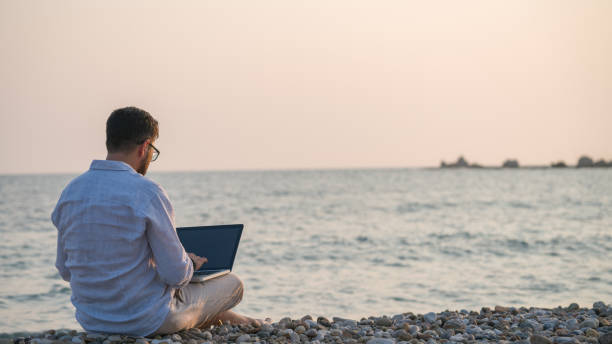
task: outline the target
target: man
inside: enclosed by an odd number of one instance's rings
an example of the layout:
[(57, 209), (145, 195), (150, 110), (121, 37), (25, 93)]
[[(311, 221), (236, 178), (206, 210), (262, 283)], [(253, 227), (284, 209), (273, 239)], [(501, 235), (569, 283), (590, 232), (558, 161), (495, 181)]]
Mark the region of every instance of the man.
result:
[(193, 327), (205, 327), (220, 321), (228, 321), (235, 324), (246, 323), (254, 320), (229, 311), (242, 300), (243, 284), (235, 274), (230, 274), (201, 283), (188, 284), (195, 270), (206, 262), (206, 258), (186, 253), (176, 234), (173, 209), (166, 193), (159, 185), (144, 176), (151, 161), (156, 161), (159, 151), (153, 144), (158, 137), (158, 122), (146, 111), (133, 107), (114, 110), (106, 122), (106, 144), (108, 152), (106, 160), (94, 160), (88, 171), (71, 181), (64, 190), (52, 214), (52, 220), (58, 231), (56, 266), (62, 278), (70, 283), (72, 291), (71, 300), (76, 309), (76, 318), (85, 330), (94, 332), (117, 333), (141, 336), (170, 333)]

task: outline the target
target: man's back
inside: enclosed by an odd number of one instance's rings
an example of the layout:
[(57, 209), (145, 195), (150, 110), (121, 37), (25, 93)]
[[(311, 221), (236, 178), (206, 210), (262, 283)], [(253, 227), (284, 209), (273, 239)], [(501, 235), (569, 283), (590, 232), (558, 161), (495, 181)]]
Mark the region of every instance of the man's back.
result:
[(90, 170), (74, 180), (66, 187), (52, 215), (52, 219), (58, 230), (58, 253), (56, 265), (63, 278), (72, 284), (72, 302), (75, 306), (77, 319), (86, 330), (144, 335), (150, 334), (160, 326), (166, 317), (174, 289), (188, 283), (193, 271), (192, 266), (177, 238), (174, 227), (172, 207), (163, 189), (138, 173), (129, 165), (119, 161), (100, 160), (92, 162)]

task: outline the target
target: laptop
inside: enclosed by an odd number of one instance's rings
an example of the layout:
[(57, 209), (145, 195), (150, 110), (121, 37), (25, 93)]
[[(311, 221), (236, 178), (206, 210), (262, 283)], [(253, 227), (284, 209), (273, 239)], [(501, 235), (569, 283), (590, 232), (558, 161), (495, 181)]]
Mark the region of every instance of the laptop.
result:
[(208, 258), (208, 262), (202, 265), (200, 269), (194, 272), (191, 282), (200, 283), (229, 273), (232, 269), (244, 225), (242, 224), (234, 224), (230, 225), (203, 226), (193, 227), (183, 227), (177, 228), (177, 234), (186, 252), (192, 252), (199, 256)]

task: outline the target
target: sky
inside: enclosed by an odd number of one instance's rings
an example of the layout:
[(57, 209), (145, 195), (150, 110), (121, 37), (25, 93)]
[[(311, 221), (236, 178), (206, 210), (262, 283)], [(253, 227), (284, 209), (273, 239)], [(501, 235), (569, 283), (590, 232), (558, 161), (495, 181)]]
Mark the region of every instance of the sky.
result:
[(105, 121), (113, 109), (134, 105), (151, 113), (160, 122), (159, 157), (149, 171), (412, 167), (438, 166), (441, 160), (453, 161), (460, 155), (484, 165), (499, 165), (507, 158), (517, 158), (522, 165), (547, 164), (560, 159), (574, 165), (581, 154), (612, 161), (612, 1), (606, 0), (463, 0), (437, 0), (181, 1), (58, 1), (0, 0), (0, 174), (81, 172), (87, 170), (92, 159), (105, 159)]

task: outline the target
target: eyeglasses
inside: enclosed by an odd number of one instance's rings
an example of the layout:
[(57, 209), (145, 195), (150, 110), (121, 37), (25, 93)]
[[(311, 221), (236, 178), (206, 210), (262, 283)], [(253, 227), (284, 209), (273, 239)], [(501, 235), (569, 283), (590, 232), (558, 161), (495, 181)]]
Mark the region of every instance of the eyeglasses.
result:
[[(158, 157), (160, 153), (160, 152), (154, 145), (149, 142), (149, 146), (154, 149), (154, 150), (151, 161), (155, 161)], [(141, 141), (139, 141), (139, 145), (144, 143), (147, 141), (145, 140)]]
[(160, 153), (160, 152), (153, 144), (149, 143), (149, 146), (154, 149), (153, 155), (152, 156), (151, 161), (156, 161)]

